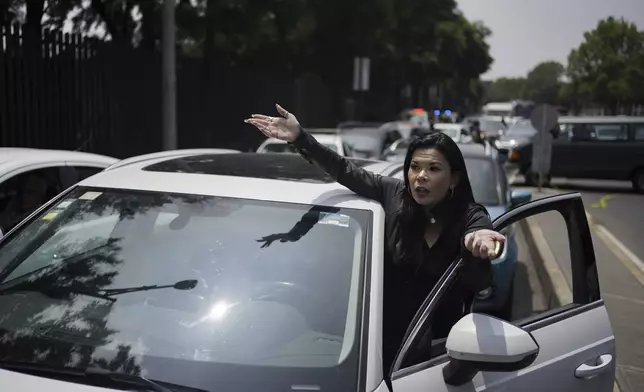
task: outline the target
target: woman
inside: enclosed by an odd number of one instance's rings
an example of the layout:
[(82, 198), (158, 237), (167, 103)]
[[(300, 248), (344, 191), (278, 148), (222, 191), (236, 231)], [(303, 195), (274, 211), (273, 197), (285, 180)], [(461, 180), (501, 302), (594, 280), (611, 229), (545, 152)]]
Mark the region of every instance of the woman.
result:
[(464, 307), (479, 291), (490, 286), (492, 279), (491, 258), (495, 257), (497, 244), (506, 240), (502, 235), (491, 230), (491, 222), (485, 208), (475, 203), (462, 154), (451, 138), (438, 131), (415, 140), (409, 147), (404, 163), (405, 181), (376, 175), (359, 168), (343, 157), (317, 143), (314, 138), (304, 131), (294, 115), (277, 105), (281, 118), (256, 114), (244, 121), (257, 127), (264, 135), (289, 142), (305, 157), (316, 162), (339, 182), (359, 195), (378, 201), (386, 211), (385, 236), (384, 359), (386, 366), (391, 362), (402, 342), (408, 325), (432, 288), (453, 260), (465, 254), (465, 265), (459, 278), (439, 307), (432, 323), (432, 339), (446, 337), (451, 327), (464, 315)]

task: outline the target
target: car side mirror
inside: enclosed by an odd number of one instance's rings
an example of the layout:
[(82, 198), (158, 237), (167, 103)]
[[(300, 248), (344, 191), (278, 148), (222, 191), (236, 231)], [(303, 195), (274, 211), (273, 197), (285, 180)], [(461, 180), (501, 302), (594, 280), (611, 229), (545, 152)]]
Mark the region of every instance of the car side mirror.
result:
[(533, 363), (539, 352), (539, 347), (535, 340), (529, 332), (502, 320), (484, 314), (470, 313), (459, 320), (452, 328), (447, 338), (446, 349), (450, 361), (443, 369), (443, 375), (445, 382), (449, 385), (457, 386), (470, 382), (478, 371), (507, 372), (516, 371), (529, 366)]
[(511, 193), (511, 198), (510, 202), (512, 207), (515, 207), (521, 204), (523, 204), (531, 201), (532, 197), (532, 192), (524, 190), (513, 190)]

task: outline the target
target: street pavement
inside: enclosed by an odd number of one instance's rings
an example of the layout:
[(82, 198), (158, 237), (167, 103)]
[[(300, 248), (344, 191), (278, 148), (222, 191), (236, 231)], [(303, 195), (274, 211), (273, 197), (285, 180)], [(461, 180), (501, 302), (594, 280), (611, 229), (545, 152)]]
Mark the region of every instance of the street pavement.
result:
[[(546, 189), (540, 194), (533, 187), (534, 199), (557, 193), (580, 191), (590, 219), (590, 224), (599, 273), (601, 293), (607, 308), (616, 339), (617, 351), (617, 381), (622, 391), (627, 392), (644, 391), (644, 309), (644, 266), (639, 265), (644, 257), (644, 241), (640, 240), (644, 229), (644, 196), (633, 193), (630, 189), (630, 184), (615, 182), (553, 180), (553, 189)], [(571, 273), (567, 231), (563, 219), (555, 211), (538, 215), (536, 219), (554, 256), (568, 283), (571, 287)], [(520, 177), (516, 185), (520, 184)]]

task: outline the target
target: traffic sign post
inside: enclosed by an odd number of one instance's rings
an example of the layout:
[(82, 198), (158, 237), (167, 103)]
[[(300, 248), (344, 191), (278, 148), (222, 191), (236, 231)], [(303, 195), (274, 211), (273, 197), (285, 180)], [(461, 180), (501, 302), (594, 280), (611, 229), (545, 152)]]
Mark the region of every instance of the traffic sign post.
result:
[(552, 156), (552, 148), (553, 134), (551, 132), (558, 123), (559, 115), (555, 108), (547, 104), (536, 106), (532, 113), (530, 119), (532, 126), (538, 131), (533, 140), (533, 148), (531, 172), (538, 176), (538, 186), (540, 192), (543, 185), (545, 176), (550, 172)]

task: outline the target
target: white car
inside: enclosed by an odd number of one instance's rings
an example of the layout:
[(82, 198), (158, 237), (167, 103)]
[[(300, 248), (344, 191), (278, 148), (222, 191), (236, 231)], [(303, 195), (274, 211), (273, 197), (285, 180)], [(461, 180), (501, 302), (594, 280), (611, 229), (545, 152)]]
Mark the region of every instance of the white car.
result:
[[(307, 131), (321, 144), (330, 149), (343, 156), (351, 155), (348, 147), (344, 142), (336, 129), (308, 129)], [(268, 138), (259, 146), (256, 152), (259, 153), (296, 153), (295, 149), (285, 141), (273, 138)]]
[[(98, 172), (118, 161), (118, 159), (96, 154), (72, 151), (25, 148), (7, 148), (0, 148), (0, 235), (11, 228), (2, 226), (8, 216), (17, 213), (13, 210), (23, 203), (25, 196), (25, 192), (34, 191), (29, 193), (33, 201), (30, 206), (31, 211), (23, 211), (22, 215), (32, 211), (59, 193), (77, 182)], [(34, 184), (26, 180), (35, 176), (41, 179), (37, 182), (43, 185), (37, 189), (27, 189)]]
[[(391, 391), (399, 392), (426, 391), (612, 391), (615, 368), (615, 341), (599, 290), (590, 234), (579, 194), (561, 195), (524, 204), (496, 219), (496, 231), (518, 220), (548, 210), (566, 211), (565, 220), (572, 225), (574, 304), (510, 323), (481, 314), (467, 314), (452, 329), (447, 339), (430, 339), (432, 315), (459, 274), (462, 260), (455, 260), (445, 272), (415, 318), (391, 370), (382, 368), (383, 243), (385, 214), (381, 204), (357, 196), (298, 155), (240, 153), (153, 158), (110, 169), (86, 179), (48, 203), (0, 240), (0, 390), (27, 392), (56, 391), (98, 392), (112, 390), (163, 391)], [(356, 159), (355, 164), (375, 173), (385, 173), (393, 165)], [(408, 362), (413, 351), (423, 347), (432, 357), (427, 363)]]
[(463, 133), (463, 128), (462, 124), (444, 123), (434, 123), (434, 129), (443, 133), (444, 133), (454, 140), (457, 143), (468, 143), (472, 140), (471, 136), (465, 135)]

